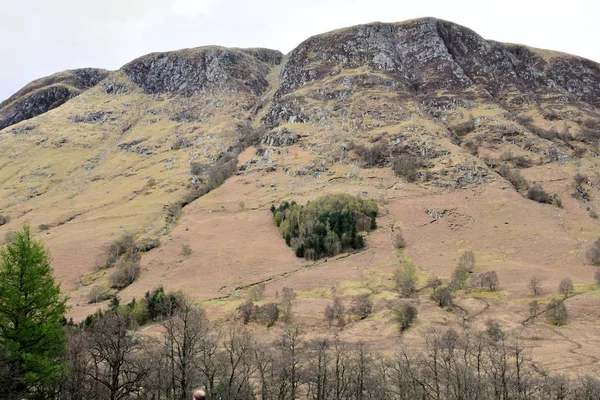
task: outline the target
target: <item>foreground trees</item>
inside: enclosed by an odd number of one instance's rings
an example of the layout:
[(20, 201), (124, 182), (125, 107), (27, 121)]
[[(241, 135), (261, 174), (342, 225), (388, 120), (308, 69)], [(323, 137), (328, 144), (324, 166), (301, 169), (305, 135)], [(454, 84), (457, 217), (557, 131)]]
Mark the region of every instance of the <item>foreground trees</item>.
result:
[(65, 350), (65, 338), (63, 328), (64, 314), (66, 310), (65, 300), (61, 295), (59, 286), (54, 281), (50, 264), (50, 255), (41, 243), (33, 239), (28, 226), (24, 226), (22, 230), (16, 233), (0, 251), (0, 356), (5, 374), (5, 381), (0, 385), (5, 392), (0, 394), (6, 399), (34, 396), (40, 397), (64, 371), (64, 365), (59, 360)]

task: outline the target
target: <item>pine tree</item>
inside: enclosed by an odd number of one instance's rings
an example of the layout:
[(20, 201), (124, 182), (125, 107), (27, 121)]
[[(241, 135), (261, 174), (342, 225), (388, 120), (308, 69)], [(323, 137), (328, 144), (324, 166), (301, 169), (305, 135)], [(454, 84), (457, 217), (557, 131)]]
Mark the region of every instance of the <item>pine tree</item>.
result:
[(66, 299), (61, 296), (60, 288), (53, 279), (49, 253), (42, 243), (34, 240), (31, 236), (29, 227), (25, 225), (22, 230), (16, 233), (0, 250), (0, 347), (4, 347), (6, 352), (5, 359), (10, 366), (12, 386), (9, 392), (16, 398), (29, 397), (32, 392), (38, 392), (46, 386), (51, 385), (64, 370), (64, 366), (59, 360), (65, 349), (65, 337), (63, 329), (66, 306)]

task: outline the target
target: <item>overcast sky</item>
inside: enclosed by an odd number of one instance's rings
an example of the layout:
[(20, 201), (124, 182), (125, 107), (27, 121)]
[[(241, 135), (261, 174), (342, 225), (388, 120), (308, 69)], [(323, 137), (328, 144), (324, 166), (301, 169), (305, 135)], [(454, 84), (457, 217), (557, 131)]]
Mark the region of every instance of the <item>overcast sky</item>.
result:
[(302, 41), (312, 35), (347, 26), (376, 21), (395, 22), (418, 17), (431, 16), (452, 21), (473, 29), (485, 38), (563, 51), (600, 61), (600, 30), (598, 26), (600, 3), (596, 0), (499, 0), (495, 1), (427, 0), (250, 0), (0, 0), (0, 100), (8, 97), (31, 80), (67, 69), (86, 67), (117, 69), (134, 58), (152, 52), (215, 44), (233, 47), (268, 47), (287, 53)]

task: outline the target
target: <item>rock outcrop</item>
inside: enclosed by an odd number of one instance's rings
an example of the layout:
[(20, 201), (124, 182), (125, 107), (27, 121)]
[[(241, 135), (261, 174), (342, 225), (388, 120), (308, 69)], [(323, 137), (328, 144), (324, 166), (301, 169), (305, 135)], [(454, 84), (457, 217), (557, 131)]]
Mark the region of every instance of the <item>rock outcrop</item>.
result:
[[(600, 65), (589, 60), (550, 51), (550, 56), (544, 57), (527, 47), (486, 40), (468, 28), (449, 22), (432, 18), (424, 18), (400, 23), (375, 23), (347, 28), (311, 37), (302, 43), (289, 54), (281, 73), (280, 85), (275, 94), (275, 100), (265, 122), (271, 126), (288, 121), (291, 115), (302, 122), (309, 119), (295, 104), (295, 99), (281, 100), (298, 89), (319, 81), (332, 80), (349, 90), (369, 89), (375, 86), (410, 96), (436, 96), (440, 90), (458, 93), (470, 90), (470, 95), (503, 103), (511, 92), (526, 96), (551, 95), (596, 106), (600, 105)], [(378, 74), (364, 73), (369, 70), (382, 72)]]
[(279, 51), (264, 49), (231, 49), (213, 46), (162, 53), (153, 53), (137, 59), (125, 65), (121, 70), (148, 94), (171, 93), (187, 96), (208, 90), (217, 89), (228, 91), (241, 91), (262, 94), (268, 87), (266, 76), (271, 68), (282, 60), (282, 55)]
[(44, 113), (61, 105), (70, 99), (95, 86), (108, 75), (108, 71), (101, 69), (86, 68), (82, 69), (70, 70), (35, 80), (27, 85), (0, 104), (0, 130), (20, 122)]

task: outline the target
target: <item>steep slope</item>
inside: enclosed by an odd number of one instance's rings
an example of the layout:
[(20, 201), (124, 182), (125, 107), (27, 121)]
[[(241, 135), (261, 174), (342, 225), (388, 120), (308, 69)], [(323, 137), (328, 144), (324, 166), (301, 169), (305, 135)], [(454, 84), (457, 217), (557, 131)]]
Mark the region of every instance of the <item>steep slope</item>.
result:
[(66, 71), (33, 81), (4, 101), (0, 105), (0, 130), (17, 123), (34, 117), (53, 109), (94, 86), (108, 75), (108, 71), (94, 68), (86, 68)]
[[(140, 242), (159, 240), (161, 245), (141, 255), (141, 278), (118, 293), (123, 303), (161, 284), (204, 302), (211, 317), (230, 320), (254, 284), (265, 283), (268, 302), (286, 286), (297, 291), (293, 320), (314, 335), (332, 333), (322, 315), (334, 295), (349, 305), (353, 295), (369, 293), (374, 301), (374, 316), (361, 321), (350, 318), (337, 335), (354, 340), (363, 339), (385, 353), (400, 341), (420, 347), (424, 332), (434, 327), (483, 331), (487, 320), (498, 321), (506, 331), (518, 332), (545, 369), (575, 373), (600, 371), (598, 289), (592, 282), (596, 269), (586, 260), (585, 251), (600, 235), (596, 211), (600, 207), (598, 161), (600, 133), (600, 65), (566, 54), (486, 40), (465, 27), (430, 17), (396, 24), (373, 23), (343, 29), (311, 37), (285, 56), (274, 50), (209, 47), (146, 55), (111, 73), (97, 85), (50, 112), (0, 130), (0, 214), (12, 217), (0, 230), (1, 235), (27, 221), (38, 230), (53, 253), (56, 273), (71, 296), (71, 315), (80, 320), (100, 306), (85, 304), (93, 287), (107, 285), (113, 269), (96, 269), (106, 256), (106, 246), (126, 233), (134, 233)], [(337, 191), (373, 197), (381, 209), (377, 230), (369, 235), (365, 251), (314, 262), (296, 258), (274, 226), (268, 207), (284, 200), (303, 202)], [(443, 311), (430, 300), (426, 281), (433, 276), (449, 279), (461, 253), (471, 249), (477, 257), (476, 273), (496, 271), (501, 281), (497, 292), (474, 289), (458, 292), (455, 308)], [(571, 314), (567, 328), (530, 324), (528, 280), (535, 275), (544, 279), (544, 295), (537, 298), (543, 305), (551, 299), (560, 279), (571, 277), (579, 293), (566, 301)], [(400, 299), (393, 286), (392, 273), (408, 262), (418, 268), (420, 292), (410, 299)], [(418, 323), (399, 339), (390, 309), (409, 300), (419, 308)], [(207, 194), (201, 189), (216, 173), (213, 167), (230, 158), (237, 161), (237, 172)], [(540, 184), (555, 204), (543, 204), (527, 199), (527, 188)], [(394, 238), (400, 231), (406, 240), (406, 249), (394, 249)]]

